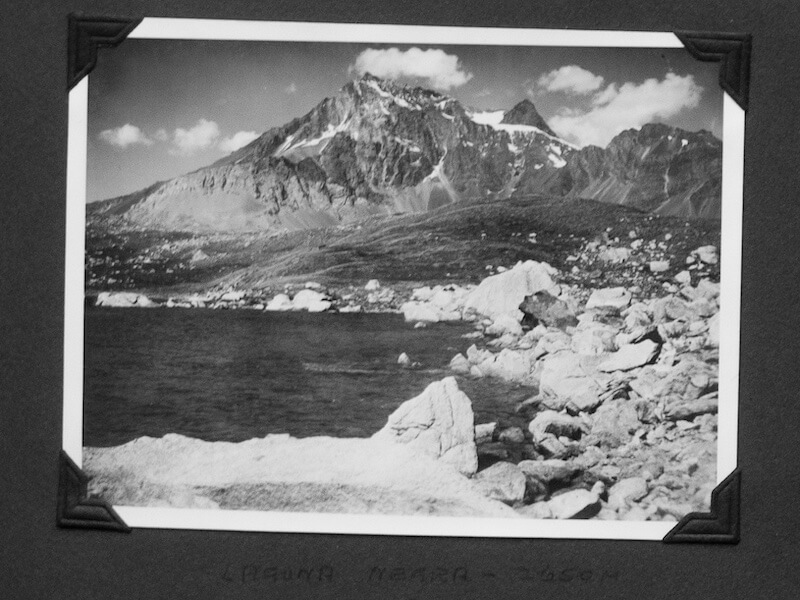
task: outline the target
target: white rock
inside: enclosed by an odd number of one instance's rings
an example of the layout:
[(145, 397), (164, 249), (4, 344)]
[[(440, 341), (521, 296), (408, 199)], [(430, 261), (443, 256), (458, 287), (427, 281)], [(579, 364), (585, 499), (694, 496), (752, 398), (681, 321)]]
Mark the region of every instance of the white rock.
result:
[(404, 352), (399, 355), (397, 362), (399, 365), (406, 366), (411, 366), (412, 362), (409, 356)]
[(628, 506), (630, 502), (637, 501), (647, 495), (648, 491), (647, 481), (643, 478), (639, 477), (634, 477), (621, 480), (612, 486), (609, 492), (608, 504), (613, 508), (623, 508)]
[[(239, 443), (209, 442), (169, 433), (162, 438), (138, 438), (122, 446), (107, 448), (84, 448), (83, 468), (94, 480), (104, 482), (103, 496), (117, 504), (137, 506), (197, 507), (208, 504), (209, 494), (216, 492), (222, 495), (243, 485), (255, 503), (244, 508), (270, 511), (428, 515), (472, 517), (515, 517), (517, 513), (503, 504), (487, 499), (471, 481), (443, 462), (420, 453), (409, 445), (381, 439), (314, 437), (298, 439), (281, 433)], [(309, 489), (320, 490), (315, 494), (309, 494)]]
[(237, 302), (244, 299), (246, 294), (242, 291), (231, 290), (223, 294), (219, 299), (220, 301), (229, 302)]
[(362, 312), (362, 305), (346, 305), (339, 308), (338, 311), (341, 313), (358, 313)]
[(683, 285), (687, 285), (691, 283), (691, 274), (688, 270), (684, 270), (675, 275), (674, 280), (678, 283)]
[(578, 418), (552, 410), (544, 410), (536, 415), (536, 417), (529, 423), (528, 428), (532, 435), (535, 442), (540, 442), (550, 435), (557, 437), (565, 436), (570, 439), (577, 439), (581, 435), (583, 428), (583, 422)]
[(293, 310), (305, 310), (309, 312), (321, 312), (331, 309), (332, 303), (323, 293), (308, 289), (304, 289), (297, 293), (292, 300)]
[(320, 290), (323, 288), (322, 284), (313, 281), (309, 281), (305, 283), (305, 288), (309, 289)]
[(453, 357), (449, 365), (452, 370), (457, 373), (462, 374), (469, 374), (471, 366), (468, 360), (464, 355), (459, 353)]
[(389, 416), (386, 426), (374, 435), (374, 439), (388, 439), (408, 445), (418, 451), (451, 465), (464, 475), (473, 475), (477, 469), (477, 455), (474, 437), (474, 417), (470, 399), (459, 389), (455, 378), (449, 377), (440, 381), (432, 383), (418, 396), (401, 404), (399, 408)]
[(519, 321), (511, 316), (504, 314), (496, 316), (491, 326), (487, 328), (486, 333), (489, 335), (500, 336), (506, 334), (511, 334), (515, 336), (520, 336), (524, 333), (522, 327)]
[(208, 259), (210, 257), (201, 249), (197, 249), (193, 254), (190, 260), (190, 262), (194, 263), (203, 261)]
[(623, 308), (629, 305), (631, 301), (631, 294), (621, 286), (614, 288), (605, 288), (594, 290), (586, 304), (586, 310), (604, 307)]
[(470, 310), (489, 317), (493, 319), (501, 315), (508, 315), (519, 321), (523, 315), (519, 308), (525, 297), (534, 294), (539, 291), (550, 291), (556, 287), (552, 277), (556, 275), (556, 270), (546, 263), (539, 263), (531, 260), (519, 263), (509, 270), (486, 278), (473, 290), (468, 295), (464, 305), (466, 310)]
[(594, 322), (578, 329), (573, 335), (571, 343), (571, 349), (575, 352), (582, 355), (597, 355), (615, 351), (617, 347), (615, 341), (617, 332), (613, 327), (600, 323)]
[(416, 301), (425, 302), (429, 301), (433, 296), (435, 292), (430, 286), (424, 286), (426, 287), (416, 288), (412, 291), (411, 299)]
[(500, 461), (484, 470), (479, 472), (473, 477), (473, 481), (487, 497), (508, 504), (512, 504), (522, 501), (525, 493), (526, 479), (522, 471), (515, 464)]
[[(562, 350), (566, 350), (570, 348), (572, 343), (572, 338), (564, 332), (560, 331), (552, 331), (544, 334), (538, 341), (535, 347), (533, 355), (534, 359), (538, 359), (547, 354), (552, 354)], [(534, 331), (533, 329), (526, 337)]]
[(606, 372), (621, 371), (626, 371), (651, 363), (656, 357), (659, 350), (659, 344), (649, 339), (646, 339), (638, 343), (625, 345), (616, 352), (610, 355), (608, 359), (604, 361), (598, 366), (598, 370)]
[(552, 512), (547, 502), (536, 502), (536, 503), (522, 507), (516, 510), (523, 517), (534, 519), (549, 519), (553, 518)]
[(475, 426), (475, 438), (476, 444), (491, 442), (497, 427), (497, 422), (492, 422), (490, 423), (480, 424)]
[(670, 267), (670, 262), (667, 260), (660, 261), (651, 261), (649, 264), (649, 268), (652, 273), (659, 273), (667, 271)]
[(364, 288), (367, 291), (374, 291), (379, 290), (381, 286), (378, 280), (376, 279), (372, 279), (367, 282), (367, 283)]
[(432, 323), (439, 322), (441, 318), (441, 311), (433, 305), (427, 302), (421, 302), (411, 301), (402, 304), (400, 308), (407, 322), (425, 322)]
[(490, 356), (478, 363), (478, 367), (484, 376), (496, 377), (508, 381), (522, 383), (533, 383), (533, 366), (530, 358), (527, 353), (506, 348), (496, 355), (489, 353)]
[(627, 261), (631, 255), (631, 250), (627, 248), (617, 247), (612, 247), (604, 250), (598, 255), (598, 259), (601, 261), (615, 264)]
[(97, 297), (96, 306), (115, 307), (147, 307), (145, 308), (159, 306), (144, 295), (131, 292), (100, 292)]
[(593, 410), (600, 402), (600, 383), (606, 380), (583, 366), (580, 355), (566, 351), (543, 357), (540, 378), (540, 394), (543, 398), (543, 402), (548, 406), (561, 409), (570, 401), (582, 410)]
[(294, 306), (289, 296), (285, 294), (278, 294), (266, 305), (265, 310), (270, 311), (287, 311), (292, 310)]
[(716, 246), (712, 245), (708, 245), (697, 248), (692, 253), (702, 262), (706, 264), (717, 264), (719, 260), (718, 250)]
[(598, 495), (588, 490), (582, 489), (576, 489), (554, 497), (547, 502), (554, 519), (589, 518), (598, 512), (601, 506)]

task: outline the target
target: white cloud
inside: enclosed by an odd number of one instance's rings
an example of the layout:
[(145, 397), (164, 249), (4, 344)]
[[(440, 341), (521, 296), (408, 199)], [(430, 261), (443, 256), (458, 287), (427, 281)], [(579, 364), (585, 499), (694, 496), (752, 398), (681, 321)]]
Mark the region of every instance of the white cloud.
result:
[(425, 79), (434, 87), (442, 89), (448, 89), (465, 85), (474, 75), (465, 71), (459, 61), (458, 56), (449, 54), (439, 49), (430, 49), (424, 50), (414, 47), (402, 52), (397, 47), (385, 49), (367, 49), (359, 54), (350, 70), (363, 74), (368, 72), (378, 77), (386, 78), (411, 77)]
[(295, 94), (298, 90), (298, 86), (293, 82), (285, 88), (284, 89), (285, 93), (290, 95)]
[(146, 136), (142, 130), (138, 127), (128, 123), (120, 127), (101, 131), (97, 138), (111, 145), (124, 149), (132, 145), (139, 144), (147, 146), (152, 145), (153, 141)]
[(639, 84), (628, 82), (618, 85), (612, 83), (591, 98), (591, 108), (583, 111), (577, 110), (565, 111), (549, 119), (549, 125), (560, 135), (581, 145), (591, 144), (605, 147), (612, 138), (623, 130), (640, 127), (657, 119), (665, 119), (675, 115), (685, 108), (692, 108), (698, 105), (703, 89), (695, 81), (693, 75), (681, 76), (668, 72), (662, 81), (652, 77)]
[(603, 85), (604, 79), (602, 76), (595, 75), (589, 71), (577, 65), (567, 65), (554, 70), (540, 77), (537, 82), (538, 87), (545, 91), (552, 92), (562, 92), (580, 95), (585, 95), (597, 90)]
[(167, 142), (169, 138), (169, 135), (165, 129), (161, 128), (156, 131), (154, 135), (155, 139), (161, 142)]
[(224, 138), (220, 141), (218, 146), (220, 150), (230, 153), (235, 151), (246, 145), (258, 137), (260, 135), (253, 131), (239, 131), (232, 136)]
[(177, 128), (174, 133), (172, 141), (173, 147), (170, 151), (170, 154), (188, 156), (202, 150), (210, 149), (216, 142), (220, 134), (220, 129), (216, 122), (207, 120), (201, 118), (193, 128), (188, 129)]

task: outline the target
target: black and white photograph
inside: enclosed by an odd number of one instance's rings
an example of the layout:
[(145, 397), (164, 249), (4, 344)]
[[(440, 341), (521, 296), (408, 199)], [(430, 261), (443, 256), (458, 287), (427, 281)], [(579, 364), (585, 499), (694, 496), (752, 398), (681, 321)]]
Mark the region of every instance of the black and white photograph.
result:
[(719, 85), (720, 65), (695, 59), (673, 34), (464, 28), (251, 23), (249, 27), (195, 23), (201, 34), (189, 35), (179, 20), (146, 19), (124, 42), (99, 54), (96, 66), (70, 94), (65, 366), (64, 447), (89, 478), (89, 492), (109, 502), (134, 527), (475, 536), (659, 539), (691, 512), (709, 512), (712, 490), (736, 467), (743, 132), (743, 112)]

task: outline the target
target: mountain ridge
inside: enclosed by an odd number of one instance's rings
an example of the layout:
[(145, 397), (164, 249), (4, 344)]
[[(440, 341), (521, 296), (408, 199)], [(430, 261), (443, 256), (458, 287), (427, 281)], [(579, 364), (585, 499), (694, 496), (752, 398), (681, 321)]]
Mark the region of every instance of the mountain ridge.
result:
[(364, 74), (321, 102), (310, 111), (284, 125), (269, 129), (244, 147), (200, 169), (127, 195), (87, 205), (90, 218), (115, 218), (127, 225), (169, 230), (288, 230), (338, 225), (376, 215), (426, 211), (448, 203), (471, 199), (510, 197), (515, 194), (550, 194), (616, 203), (659, 214), (718, 218), (721, 174), (721, 143), (707, 132), (692, 133), (658, 123), (619, 133), (605, 149), (590, 146), (580, 149), (557, 136), (527, 98), (507, 111), (477, 111), (444, 94)]

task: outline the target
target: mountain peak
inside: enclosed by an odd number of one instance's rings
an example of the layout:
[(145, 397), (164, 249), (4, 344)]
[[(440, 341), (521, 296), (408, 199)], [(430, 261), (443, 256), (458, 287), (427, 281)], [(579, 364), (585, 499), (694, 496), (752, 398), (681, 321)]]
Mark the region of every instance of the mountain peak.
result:
[(501, 123), (534, 126), (548, 134), (553, 136), (557, 136), (550, 128), (538, 112), (532, 102), (527, 99), (523, 99), (510, 110), (505, 113)]

